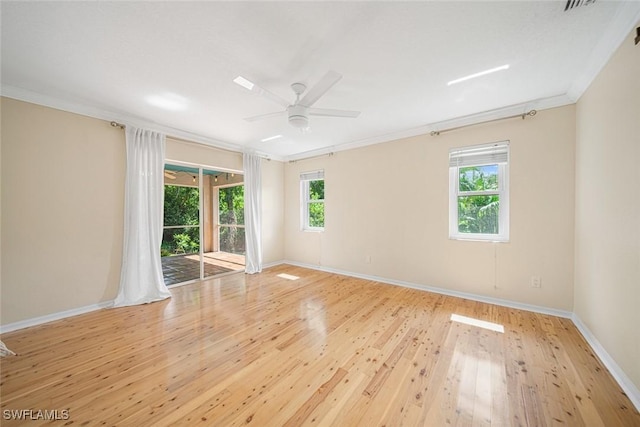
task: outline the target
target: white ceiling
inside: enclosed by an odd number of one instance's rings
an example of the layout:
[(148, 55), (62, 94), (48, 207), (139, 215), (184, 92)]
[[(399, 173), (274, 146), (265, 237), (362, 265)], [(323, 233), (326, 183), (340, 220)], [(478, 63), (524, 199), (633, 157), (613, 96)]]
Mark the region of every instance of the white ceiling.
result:
[[(474, 120), (489, 111), (498, 115), (574, 103), (640, 17), (640, 2), (599, 1), (564, 12), (566, 1), (383, 2), (2, 2), (2, 95), (108, 119), (152, 127), (170, 134), (237, 149), (254, 149), (277, 158), (288, 159), (387, 140), (445, 126), (459, 119)], [(311, 117), (311, 132), (303, 133), (289, 126), (285, 116), (247, 123), (242, 118), (282, 110), (280, 106), (233, 83), (238, 74), (293, 102), (291, 83), (299, 81), (311, 86), (331, 69), (343, 74), (343, 79), (313, 106), (362, 111), (358, 119)], [(148, 97), (168, 95), (184, 103), (183, 110), (171, 111), (151, 105)], [(509, 63), (509, 69), (448, 87), (447, 81)], [(259, 140), (276, 135), (284, 137), (267, 143)]]

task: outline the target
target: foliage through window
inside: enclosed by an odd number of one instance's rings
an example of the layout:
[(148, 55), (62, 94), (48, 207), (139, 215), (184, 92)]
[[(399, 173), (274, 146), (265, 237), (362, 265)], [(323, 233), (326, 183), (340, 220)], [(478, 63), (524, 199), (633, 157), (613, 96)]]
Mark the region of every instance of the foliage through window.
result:
[(219, 236), (219, 245), (220, 251), (237, 254), (245, 254), (244, 204), (244, 185), (235, 185), (233, 186), (219, 188), (218, 193), (218, 198), (219, 212), (218, 216)]
[(164, 222), (163, 237), (161, 249), (161, 256), (167, 256), (194, 253), (198, 253), (200, 248), (199, 225), (199, 191), (197, 187), (191, 187), (171, 185), (164, 185)]
[(451, 150), (449, 155), (450, 185), (450, 219), (449, 232), (450, 238), (480, 240), (505, 241), (509, 239), (508, 169), (509, 147), (508, 142), (456, 149)]
[(303, 230), (320, 231), (324, 229), (325, 223), (325, 192), (324, 171), (317, 171), (315, 172), (304, 173), (300, 175), (301, 189), (301, 221)]

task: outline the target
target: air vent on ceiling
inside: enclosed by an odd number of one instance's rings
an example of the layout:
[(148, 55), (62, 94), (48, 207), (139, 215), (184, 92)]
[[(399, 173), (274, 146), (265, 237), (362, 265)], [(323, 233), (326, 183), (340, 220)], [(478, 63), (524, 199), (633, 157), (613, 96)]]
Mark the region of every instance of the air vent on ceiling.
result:
[(567, 10), (576, 8), (582, 6), (586, 6), (595, 2), (597, 0), (567, 0), (567, 2), (564, 10), (567, 11)]

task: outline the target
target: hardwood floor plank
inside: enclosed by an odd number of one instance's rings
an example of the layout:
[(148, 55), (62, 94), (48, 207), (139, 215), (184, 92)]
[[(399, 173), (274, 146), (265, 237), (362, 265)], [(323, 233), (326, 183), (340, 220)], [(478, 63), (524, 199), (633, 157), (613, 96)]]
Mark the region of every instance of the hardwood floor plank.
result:
[(332, 377), (318, 388), (314, 393), (296, 412), (287, 422), (283, 424), (283, 427), (294, 427), (302, 424), (309, 416), (326, 398), (328, 393), (330, 393), (342, 380), (348, 372), (342, 368), (338, 368)]
[(396, 365), (411, 342), (416, 333), (416, 328), (410, 328), (400, 342), (378, 370), (365, 389), (363, 393), (367, 396), (373, 398), (393, 371)]
[[(314, 414), (319, 426), (353, 425), (357, 426), (361, 419), (361, 415), (368, 407), (372, 400), (363, 395), (364, 390), (370, 379), (370, 378), (360, 372), (349, 372), (345, 378), (345, 382), (341, 383), (341, 394), (334, 397), (333, 404), (325, 407), (319, 406)], [(320, 408), (325, 409), (325, 413), (317, 413)], [(312, 416), (310, 420), (315, 420)]]
[[(0, 359), (0, 409), (5, 410), (69, 410), (70, 420), (33, 420), (30, 425), (135, 425), (142, 426), (209, 425), (232, 426), (373, 426), (437, 426), (442, 425), (487, 426), (640, 426), (640, 415), (570, 320), (281, 264), (256, 275), (233, 275), (171, 289), (172, 299), (147, 305), (98, 311), (2, 335), (2, 340), (19, 355)], [(504, 326), (504, 333), (450, 320), (452, 313)], [(26, 420), (2, 419), (2, 426), (23, 425)]]

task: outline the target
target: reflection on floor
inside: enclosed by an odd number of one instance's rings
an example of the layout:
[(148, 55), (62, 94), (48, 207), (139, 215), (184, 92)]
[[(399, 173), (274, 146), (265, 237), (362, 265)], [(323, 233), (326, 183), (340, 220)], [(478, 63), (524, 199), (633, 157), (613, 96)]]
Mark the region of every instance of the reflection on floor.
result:
[[(168, 286), (192, 280), (197, 280), (200, 276), (200, 269), (199, 256), (196, 254), (182, 255), (162, 257), (162, 266), (165, 285)], [(205, 277), (208, 277), (224, 273), (244, 270), (244, 256), (240, 255), (223, 252), (210, 252), (204, 254), (204, 265)]]

